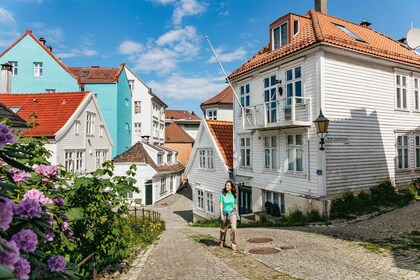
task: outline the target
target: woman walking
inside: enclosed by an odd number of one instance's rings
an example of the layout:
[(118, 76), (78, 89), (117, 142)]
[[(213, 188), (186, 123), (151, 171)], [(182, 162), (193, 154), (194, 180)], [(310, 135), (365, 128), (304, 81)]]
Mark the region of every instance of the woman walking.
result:
[(231, 232), (230, 237), (232, 250), (236, 251), (237, 247), (236, 239), (237, 237), (237, 221), (239, 218), (239, 214), (237, 202), (237, 194), (236, 189), (232, 181), (227, 181), (219, 197), (220, 207), (220, 222), (221, 226), (220, 231), (220, 247), (223, 248), (225, 244), (225, 240), (228, 227), (230, 220), (231, 228)]

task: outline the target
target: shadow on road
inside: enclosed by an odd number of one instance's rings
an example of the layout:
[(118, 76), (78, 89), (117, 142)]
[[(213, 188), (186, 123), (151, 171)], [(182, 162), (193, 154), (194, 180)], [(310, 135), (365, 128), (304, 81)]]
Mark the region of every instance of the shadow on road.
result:
[(182, 211), (174, 211), (173, 213), (178, 215), (183, 218), (186, 222), (192, 222), (193, 220), (193, 214), (192, 210), (186, 210)]

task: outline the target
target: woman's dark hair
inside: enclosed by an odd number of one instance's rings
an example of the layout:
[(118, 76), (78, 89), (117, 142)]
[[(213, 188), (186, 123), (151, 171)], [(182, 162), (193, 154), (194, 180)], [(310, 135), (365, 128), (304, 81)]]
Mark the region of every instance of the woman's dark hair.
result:
[(222, 191), (222, 194), (225, 195), (226, 195), (227, 191), (226, 188), (226, 184), (230, 183), (231, 185), (231, 192), (234, 196), (236, 199), (237, 195), (237, 191), (234, 183), (232, 182), (234, 181), (229, 180), (227, 181), (226, 181), (225, 185)]

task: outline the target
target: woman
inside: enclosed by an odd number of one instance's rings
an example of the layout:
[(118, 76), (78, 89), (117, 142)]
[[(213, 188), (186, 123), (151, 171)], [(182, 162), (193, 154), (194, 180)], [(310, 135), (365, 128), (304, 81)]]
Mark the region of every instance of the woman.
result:
[(220, 207), (220, 222), (221, 226), (220, 231), (220, 247), (223, 248), (225, 244), (225, 239), (230, 219), (231, 229), (231, 233), (230, 237), (231, 243), (231, 247), (235, 252), (237, 248), (236, 238), (237, 234), (237, 220), (239, 220), (239, 215), (237, 201), (237, 196), (236, 189), (232, 181), (227, 181), (219, 197)]

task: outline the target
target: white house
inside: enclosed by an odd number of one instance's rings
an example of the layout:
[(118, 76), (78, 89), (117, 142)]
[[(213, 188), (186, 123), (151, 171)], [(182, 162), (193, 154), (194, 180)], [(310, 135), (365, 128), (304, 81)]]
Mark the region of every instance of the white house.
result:
[[(420, 99), (419, 95), (420, 55), (411, 50), (401, 43), (370, 28), (367, 22), (357, 24), (326, 14), (326, 10), (311, 11), (304, 15), (287, 14), (273, 22), (269, 28), (269, 42), (253, 57), (232, 73), (229, 77), (240, 97), (245, 97), (242, 108), (234, 101), (234, 166), (236, 182), (240, 185), (240, 192), (251, 194), (250, 199), (244, 202), (249, 211), (256, 212), (264, 210), (264, 203), (268, 201), (277, 203), (282, 213), (286, 213), (295, 206), (304, 209), (317, 209), (328, 214), (331, 199), (348, 191), (358, 191), (375, 185), (390, 177), (398, 187), (407, 185), (411, 180), (420, 176)], [(324, 115), (330, 121), (324, 150), (320, 150), (320, 140), (313, 122), (319, 116), (321, 108)]]
[(228, 121), (208, 120), (203, 119), (201, 123), (185, 173), (187, 174), (189, 183), (191, 185), (193, 197), (193, 214), (194, 220), (206, 218), (214, 218), (219, 216), (219, 206), (218, 199), (226, 181), (230, 179), (233, 166), (233, 123)]
[(133, 105), (132, 112), (132, 126), (133, 130), (132, 137), (132, 144), (142, 140), (142, 136), (148, 136), (153, 144), (159, 145), (163, 145), (165, 140), (165, 109), (167, 106), (157, 95), (153, 93), (152, 89), (147, 86), (129, 67), (125, 66), (126, 73), (128, 81), (132, 94)]
[(178, 160), (177, 152), (171, 149), (161, 146), (148, 143), (146, 139), (144, 142), (139, 141), (126, 151), (113, 159), (115, 170), (114, 174), (118, 176), (124, 175), (131, 165), (135, 164), (137, 168), (135, 179), (137, 180), (136, 187), (139, 187), (139, 192), (130, 194), (128, 198), (133, 204), (144, 205), (151, 205), (175, 193), (182, 183), (181, 176), (185, 168)]
[(195, 139), (197, 135), (201, 120), (194, 112), (193, 110), (190, 114), (190, 112), (185, 110), (166, 110), (165, 113), (165, 125), (167, 126), (171, 124), (172, 123), (176, 123), (187, 133), (195, 140)]
[(200, 105), (201, 108), (206, 119), (214, 120), (218, 120), (233, 121), (233, 92), (232, 87), (228, 86), (218, 94), (207, 100)]
[[(0, 102), (4, 104), (26, 121), (32, 120), (37, 122), (38, 126), (31, 127), (22, 135), (25, 137), (47, 137), (49, 141), (46, 146), (52, 153), (52, 157), (49, 159), (52, 165), (63, 165), (67, 171), (73, 171), (77, 173), (91, 172), (97, 169), (105, 161), (110, 159), (112, 150), (112, 141), (95, 97), (94, 92), (68, 92), (64, 93), (46, 93), (24, 94), (0, 94)], [(36, 114), (36, 119), (31, 115)]]

